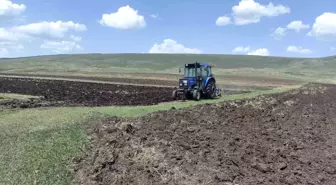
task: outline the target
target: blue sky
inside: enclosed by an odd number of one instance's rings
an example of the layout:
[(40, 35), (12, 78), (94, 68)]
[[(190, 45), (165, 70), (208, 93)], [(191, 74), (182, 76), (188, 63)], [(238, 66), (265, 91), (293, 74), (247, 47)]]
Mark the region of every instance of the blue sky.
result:
[[(229, 54), (250, 54), (280, 56), (313, 57), (336, 55), (336, 0), (309, 1), (299, 0), (185, 0), (97, 0), (93, 1), (73, 0), (0, 0), (0, 57), (11, 57), (66, 53), (146, 53), (151, 52), (158, 53), (206, 53)], [(105, 19), (102, 14), (106, 14)]]

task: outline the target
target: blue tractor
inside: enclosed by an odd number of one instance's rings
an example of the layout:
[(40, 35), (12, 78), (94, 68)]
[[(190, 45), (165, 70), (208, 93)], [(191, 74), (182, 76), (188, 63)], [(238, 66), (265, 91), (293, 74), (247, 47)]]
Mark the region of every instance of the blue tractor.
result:
[(212, 99), (216, 98), (217, 96), (221, 96), (221, 89), (216, 88), (216, 81), (214, 76), (212, 72), (212, 68), (213, 66), (206, 63), (200, 63), (196, 62), (196, 63), (185, 64), (184, 71), (184, 77), (181, 79), (179, 79), (179, 87), (174, 89), (172, 97), (176, 100), (181, 99), (185, 100), (186, 99), (193, 99), (197, 101), (201, 99), (201, 98)]

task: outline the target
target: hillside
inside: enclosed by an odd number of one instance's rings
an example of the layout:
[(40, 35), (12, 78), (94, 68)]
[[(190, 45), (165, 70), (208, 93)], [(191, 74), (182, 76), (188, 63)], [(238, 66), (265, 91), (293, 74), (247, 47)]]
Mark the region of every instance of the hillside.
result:
[(259, 56), (238, 55), (190, 54), (79, 54), (75, 55), (60, 55), (42, 56), (7, 59), (0, 59), (0, 73), (31, 73), (46, 74), (51, 73), (56, 74), (67, 74), (71, 73), (104, 75), (113, 72), (128, 72), (171, 73), (177, 73), (179, 67), (183, 67), (183, 64), (197, 61), (202, 62), (208, 62), (215, 65), (215, 69), (218, 75), (246, 74), (251, 75), (275, 75), (280, 76), (326, 78), (333, 77), (336, 70), (336, 57), (312, 58), (293, 58), (281, 57)]

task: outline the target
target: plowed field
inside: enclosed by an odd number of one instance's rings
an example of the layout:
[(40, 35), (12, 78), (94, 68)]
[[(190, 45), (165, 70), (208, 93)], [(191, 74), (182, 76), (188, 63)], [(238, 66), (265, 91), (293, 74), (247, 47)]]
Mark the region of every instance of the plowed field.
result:
[[(24, 106), (27, 107), (58, 105), (75, 106), (88, 106), (133, 105), (154, 105), (163, 102), (171, 101), (172, 88), (157, 87), (122, 85), (113, 84), (93, 83), (69, 81), (20, 78), (12, 78), (9, 77), (5, 78), (0, 78), (0, 93), (14, 93), (31, 95), (44, 97), (40, 101), (34, 100), (26, 102)], [(15, 104), (15, 102), (6, 102), (9, 104)]]
[[(115, 77), (114, 78), (110, 77), (98, 77), (78, 76), (70, 76), (50, 75), (44, 75), (28, 74), (24, 74), (24, 76), (29, 77), (38, 77), (53, 78), (51, 77), (57, 78), (61, 78), (77, 80), (88, 80), (99, 81), (108, 82), (121, 83), (134, 84), (153, 85), (158, 85), (165, 86), (170, 87), (168, 86), (175, 87), (177, 84), (178, 86), (178, 79), (174, 78), (171, 81), (169, 80), (140, 79), (123, 78), (119, 78)], [(6, 74), (0, 73), (0, 75), (12, 76), (16, 76), (18, 74), (9, 74), (11, 73)], [(136, 74), (133, 75), (136, 76)]]
[(93, 122), (87, 132), (92, 136), (92, 146), (85, 155), (75, 160), (76, 181), (89, 185), (119, 185), (123, 184), (146, 185), (154, 184), (177, 185), (229, 184), (250, 185), (279, 185), (286, 184), (335, 185), (336, 179), (336, 86), (330, 85), (313, 84), (300, 89), (276, 95), (262, 96), (253, 99), (227, 102), (218, 104), (199, 105), (185, 109), (156, 112), (139, 118), (129, 119), (122, 119), (115, 117)]

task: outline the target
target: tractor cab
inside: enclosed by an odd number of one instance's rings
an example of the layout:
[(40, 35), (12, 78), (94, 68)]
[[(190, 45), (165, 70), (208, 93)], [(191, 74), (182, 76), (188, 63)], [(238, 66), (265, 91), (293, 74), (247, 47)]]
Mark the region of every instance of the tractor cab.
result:
[(195, 77), (200, 76), (207, 77), (212, 75), (211, 70), (211, 65), (204, 63), (196, 63), (194, 64), (186, 64), (184, 70), (184, 77)]
[[(185, 64), (184, 73), (183, 79), (180, 79), (180, 87), (187, 88), (201, 87), (205, 84), (208, 77), (212, 77), (213, 75), (211, 69), (211, 65), (204, 63), (193, 63), (191, 64)], [(182, 85), (181, 87), (181, 83), (182, 81)]]
[(179, 79), (179, 88), (173, 92), (173, 97), (176, 99), (181, 96), (187, 99), (191, 97), (196, 100), (198, 100), (202, 97), (214, 98), (216, 95), (216, 84), (215, 86), (216, 81), (212, 72), (212, 68), (213, 66), (206, 63), (200, 63), (196, 62), (196, 63), (185, 64), (184, 69), (184, 73), (183, 78)]

